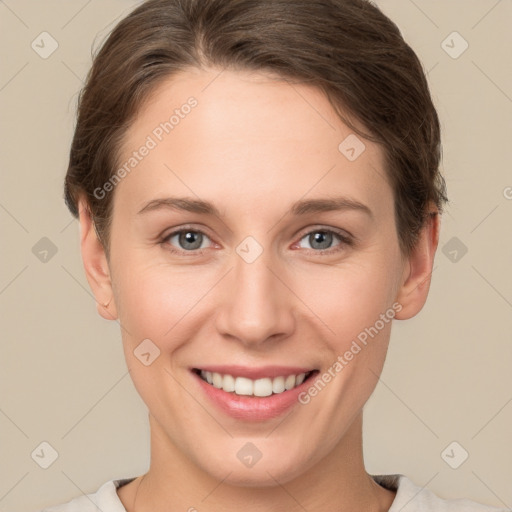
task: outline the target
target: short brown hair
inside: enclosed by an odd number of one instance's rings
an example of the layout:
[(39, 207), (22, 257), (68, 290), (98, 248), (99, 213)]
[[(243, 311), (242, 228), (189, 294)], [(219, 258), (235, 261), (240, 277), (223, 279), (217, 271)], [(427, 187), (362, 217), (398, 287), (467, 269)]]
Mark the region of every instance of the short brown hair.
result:
[[(316, 86), (323, 91), (342, 121), (361, 137), (382, 145), (386, 162), (386, 173), (394, 193), (396, 226), (402, 253), (409, 254), (429, 213), (429, 205), (433, 203), (440, 212), (447, 199), (444, 180), (439, 170), (441, 156), (440, 125), (421, 64), (415, 53), (403, 39), (397, 26), (368, 0), (148, 0), (119, 22), (96, 55), (79, 98), (77, 120), (65, 182), (65, 202), (74, 216), (78, 216), (77, 202), (80, 196), (85, 197), (100, 238), (108, 254), (113, 191), (101, 200), (93, 192), (111, 179), (119, 162), (119, 150), (125, 133), (146, 99), (161, 81), (189, 67), (258, 71)], [(368, 132), (362, 132), (353, 125), (346, 115), (358, 120)]]

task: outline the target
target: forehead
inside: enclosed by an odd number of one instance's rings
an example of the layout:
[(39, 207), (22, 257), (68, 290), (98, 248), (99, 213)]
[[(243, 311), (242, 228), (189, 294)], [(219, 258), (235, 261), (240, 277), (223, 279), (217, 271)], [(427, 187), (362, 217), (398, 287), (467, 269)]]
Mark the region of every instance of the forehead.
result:
[(321, 90), (312, 86), (289, 82), (266, 74), (213, 69), (207, 70), (190, 69), (173, 76), (158, 85), (144, 104), (125, 136), (119, 159), (119, 167), (125, 165), (126, 177), (117, 185), (116, 196), (120, 194), (137, 209), (147, 200), (166, 192), (199, 196), (213, 201), (224, 191), (224, 203), (229, 201), (231, 191), (240, 199), (259, 201), (272, 196), (282, 201), (294, 201), (299, 196), (311, 193), (329, 194), (334, 188), (363, 202), (382, 203), (382, 207), (388, 207), (392, 194), (385, 177), (382, 148), (355, 135), (339, 118)]

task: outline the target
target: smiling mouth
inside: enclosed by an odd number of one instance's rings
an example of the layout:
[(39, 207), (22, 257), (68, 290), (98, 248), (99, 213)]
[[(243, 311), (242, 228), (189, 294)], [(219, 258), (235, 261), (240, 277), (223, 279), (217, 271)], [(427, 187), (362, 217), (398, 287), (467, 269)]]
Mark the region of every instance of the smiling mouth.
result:
[(319, 371), (315, 370), (294, 375), (282, 376), (253, 379), (214, 372), (206, 371), (197, 368), (193, 370), (201, 379), (217, 389), (221, 389), (226, 392), (238, 395), (260, 397), (267, 397), (276, 394), (280, 394), (293, 389), (301, 385)]

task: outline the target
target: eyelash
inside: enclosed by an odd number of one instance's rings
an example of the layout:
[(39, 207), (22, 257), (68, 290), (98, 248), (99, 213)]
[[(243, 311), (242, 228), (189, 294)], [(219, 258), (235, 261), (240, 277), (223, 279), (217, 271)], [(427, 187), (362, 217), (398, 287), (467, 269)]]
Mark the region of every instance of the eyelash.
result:
[[(339, 244), (331, 248), (318, 250), (312, 249), (306, 249), (307, 251), (316, 254), (314, 255), (333, 254), (342, 250), (346, 247), (351, 247), (355, 244), (352, 236), (332, 229), (322, 228), (316, 228), (305, 233), (300, 237), (299, 242), (313, 233), (317, 233), (332, 234), (340, 240)], [(174, 254), (188, 255), (193, 256), (200, 256), (204, 255), (206, 249), (196, 249), (188, 251), (173, 248), (169, 242), (171, 238), (182, 233), (192, 232), (200, 234), (208, 238), (210, 238), (204, 231), (194, 228), (186, 226), (170, 233), (161, 239), (160, 243), (167, 250)]]

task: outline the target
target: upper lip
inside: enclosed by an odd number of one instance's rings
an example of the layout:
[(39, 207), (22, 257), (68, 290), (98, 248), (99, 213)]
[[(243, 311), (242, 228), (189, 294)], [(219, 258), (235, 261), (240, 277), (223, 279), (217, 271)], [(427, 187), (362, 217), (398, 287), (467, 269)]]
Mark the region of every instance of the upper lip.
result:
[(236, 365), (207, 365), (193, 368), (196, 370), (208, 371), (225, 375), (228, 374), (234, 377), (245, 377), (254, 380), (262, 378), (273, 378), (281, 376), (286, 377), (290, 375), (297, 375), (310, 372), (315, 368), (307, 367), (275, 366), (252, 367), (248, 367)]

